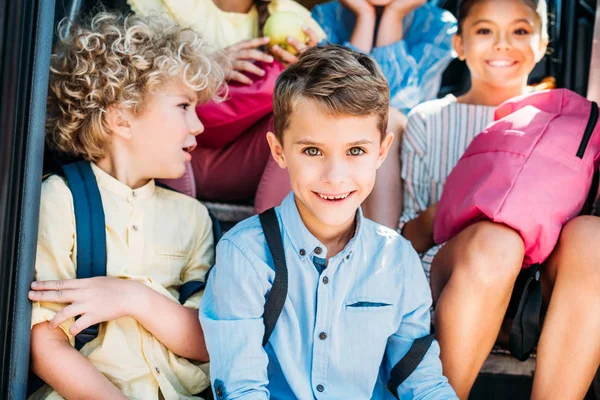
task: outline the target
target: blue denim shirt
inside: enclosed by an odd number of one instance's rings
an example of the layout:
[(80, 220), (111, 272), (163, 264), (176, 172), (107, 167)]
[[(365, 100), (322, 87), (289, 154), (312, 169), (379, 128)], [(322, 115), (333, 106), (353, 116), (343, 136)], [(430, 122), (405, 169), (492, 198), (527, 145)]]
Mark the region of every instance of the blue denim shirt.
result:
[[(390, 105), (407, 114), (415, 106), (425, 101), (435, 99), (440, 88), (442, 74), (453, 57), (452, 38), (457, 29), (456, 19), (451, 13), (436, 6), (433, 2), (429, 2), (405, 16), (403, 27), (404, 31), (403, 40), (381, 47), (374, 47), (370, 54), (379, 65), (390, 86)], [(315, 6), (312, 11), (312, 16), (326, 33), (328, 42), (357, 49), (349, 43), (356, 21), (355, 15), (338, 1), (334, 1)]]
[[(262, 347), (264, 328), (262, 317), (265, 301), (274, 280), (274, 265), (258, 217), (252, 217), (238, 224), (224, 236), (218, 244), (216, 266), (212, 271), (201, 304), (199, 314), (211, 360), (211, 378), (217, 399), (383, 399), (394, 398), (386, 387), (391, 369), (407, 352), (415, 339), (428, 335), (430, 327), (431, 294), (418, 257), (410, 244), (395, 232), (364, 218), (360, 209), (357, 213), (355, 235), (342, 251), (329, 259), (326, 267), (327, 249), (308, 230), (302, 222), (292, 192), (276, 210), (282, 230), (288, 272), (288, 294), (283, 310), (267, 345)], [(442, 372), (438, 344), (434, 341), (421, 364), (397, 390), (402, 399), (424, 399), (457, 398)]]

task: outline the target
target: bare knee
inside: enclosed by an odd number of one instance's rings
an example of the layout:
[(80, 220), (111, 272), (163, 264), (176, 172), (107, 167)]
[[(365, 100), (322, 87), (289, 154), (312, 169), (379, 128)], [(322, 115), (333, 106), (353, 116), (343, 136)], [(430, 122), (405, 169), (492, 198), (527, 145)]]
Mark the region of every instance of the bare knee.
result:
[(570, 279), (575, 277), (585, 283), (594, 284), (597, 288), (600, 284), (600, 251), (597, 244), (600, 243), (600, 218), (592, 216), (580, 216), (568, 222), (564, 227), (559, 238), (558, 244), (547, 265), (550, 274), (555, 276), (560, 272), (570, 275)]
[(456, 268), (465, 273), (482, 288), (488, 290), (501, 290), (505, 291), (511, 289), (522, 266), (524, 251), (524, 244), (519, 234), (507, 226), (490, 222), (479, 222), (465, 229), (464, 233), (466, 237), (461, 259), (457, 259)]

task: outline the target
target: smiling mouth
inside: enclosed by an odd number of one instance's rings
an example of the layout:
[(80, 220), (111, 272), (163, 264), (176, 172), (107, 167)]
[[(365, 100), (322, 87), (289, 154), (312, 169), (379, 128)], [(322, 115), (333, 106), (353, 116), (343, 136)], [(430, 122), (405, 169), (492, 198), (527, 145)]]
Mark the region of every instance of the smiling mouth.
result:
[(511, 67), (517, 64), (517, 61), (513, 60), (489, 60), (485, 62), (492, 67), (497, 68), (504, 68)]
[(334, 194), (324, 194), (316, 192), (312, 192), (323, 200), (333, 202), (337, 202), (342, 201), (346, 199), (356, 192), (354, 191), (350, 191), (352, 192), (348, 192), (340, 194), (332, 195)]

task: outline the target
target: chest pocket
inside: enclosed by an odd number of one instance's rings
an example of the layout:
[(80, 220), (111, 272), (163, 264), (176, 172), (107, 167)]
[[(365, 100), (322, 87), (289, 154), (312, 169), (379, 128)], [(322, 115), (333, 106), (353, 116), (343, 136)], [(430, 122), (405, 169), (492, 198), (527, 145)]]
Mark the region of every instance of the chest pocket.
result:
[(162, 284), (168, 286), (179, 283), (181, 276), (183, 270), (187, 264), (188, 260), (188, 252), (179, 246), (166, 244), (157, 244), (151, 258), (149, 265), (148, 275), (156, 279)]
[(353, 298), (349, 299), (344, 302), (344, 308), (346, 312), (351, 313), (388, 313), (392, 311), (394, 306), (392, 301), (390, 299), (380, 298), (374, 298), (371, 297), (367, 298)]

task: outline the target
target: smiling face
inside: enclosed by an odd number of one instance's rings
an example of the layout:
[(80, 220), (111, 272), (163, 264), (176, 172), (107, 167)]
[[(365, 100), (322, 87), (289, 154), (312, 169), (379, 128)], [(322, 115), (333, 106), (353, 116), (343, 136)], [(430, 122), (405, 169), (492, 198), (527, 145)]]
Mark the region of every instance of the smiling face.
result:
[(185, 164), (191, 160), (191, 152), (196, 146), (195, 136), (203, 132), (204, 128), (196, 114), (195, 108), (197, 101), (197, 94), (180, 80), (172, 80), (164, 84), (154, 93), (147, 95), (141, 112), (137, 115), (128, 115), (127, 121), (129, 125), (130, 135), (128, 142), (129, 153), (133, 159), (131, 164), (140, 168), (140, 176), (148, 178), (158, 178), (171, 179), (181, 177), (185, 171)]
[(542, 26), (540, 18), (534, 9), (518, 0), (488, 0), (478, 2), (471, 7), (467, 16), (462, 23), (461, 33), (454, 36), (454, 46), (461, 60), (465, 60), (469, 68), (473, 83), (482, 82), (488, 85), (499, 87), (506, 87), (518, 85), (525, 85), (529, 74), (537, 62), (543, 57), (546, 47), (546, 38), (541, 34)]
[(288, 127), (283, 134), (283, 147), (272, 132), (267, 135), (274, 158), (282, 168), (288, 168), (292, 187), (300, 214), (307, 228), (317, 237), (319, 232), (333, 232), (347, 228), (353, 224), (355, 214), (359, 206), (372, 190), (375, 181), (376, 171), (384, 160), (393, 138), (393, 134), (387, 134), (382, 142), (377, 116), (342, 116), (326, 114), (316, 101), (303, 99), (295, 105)]

